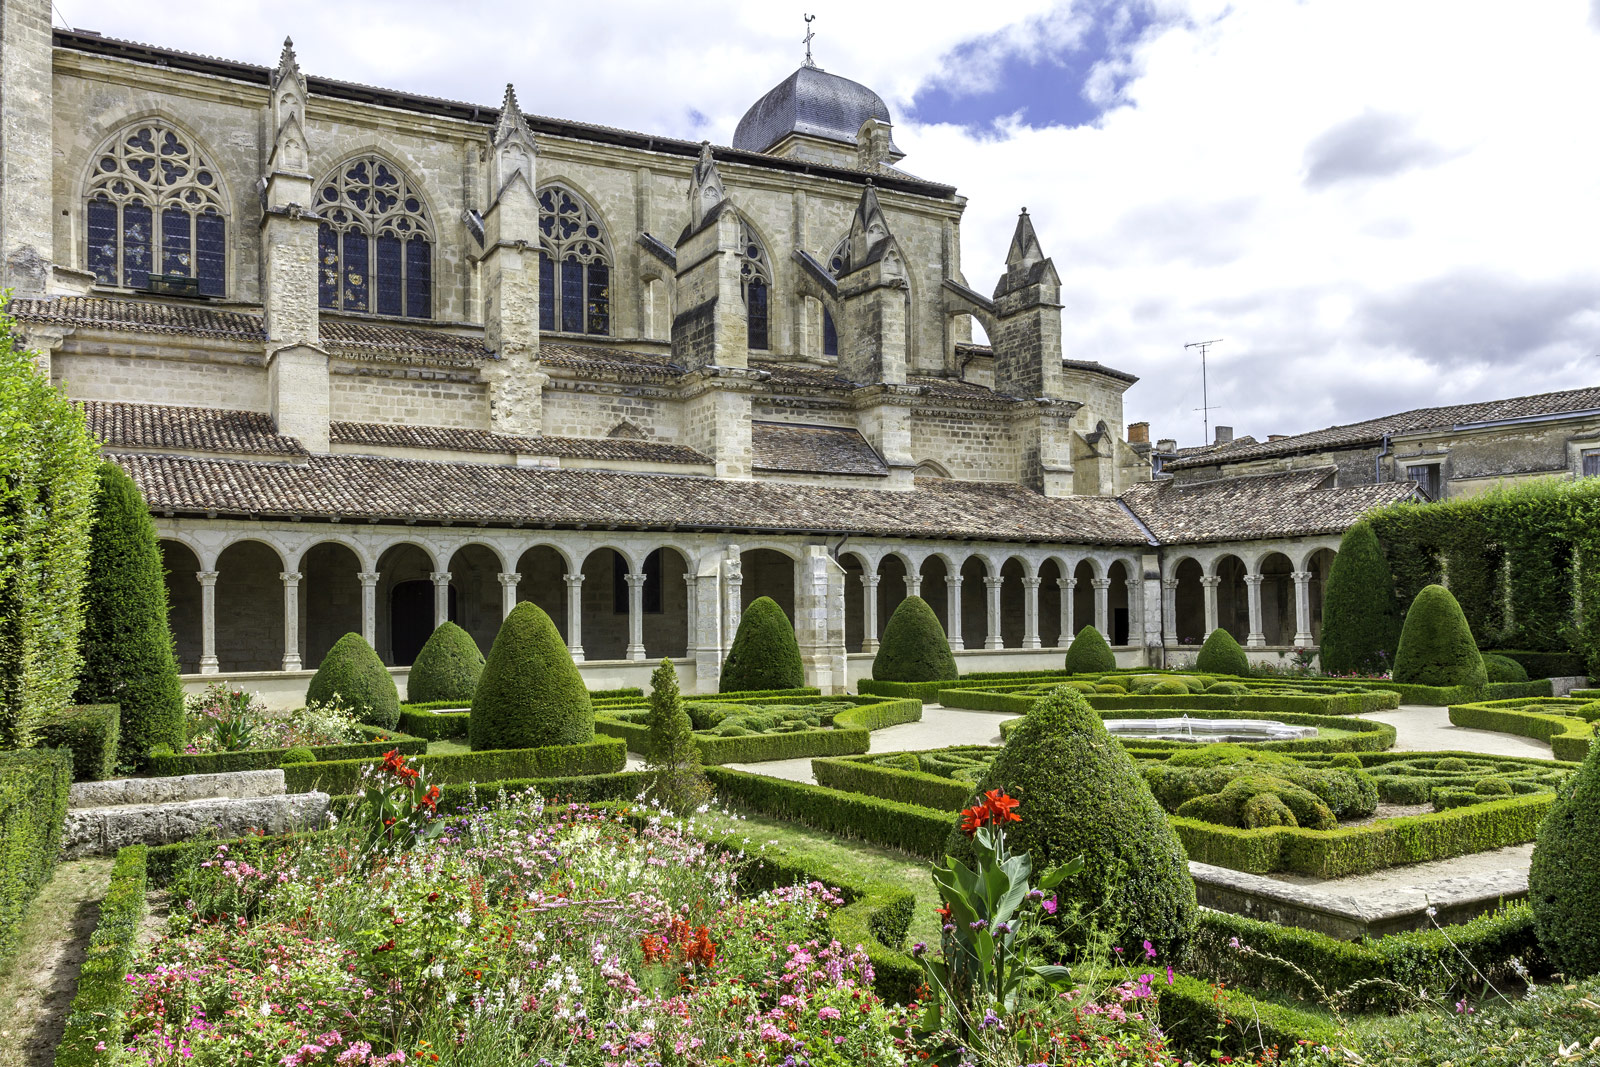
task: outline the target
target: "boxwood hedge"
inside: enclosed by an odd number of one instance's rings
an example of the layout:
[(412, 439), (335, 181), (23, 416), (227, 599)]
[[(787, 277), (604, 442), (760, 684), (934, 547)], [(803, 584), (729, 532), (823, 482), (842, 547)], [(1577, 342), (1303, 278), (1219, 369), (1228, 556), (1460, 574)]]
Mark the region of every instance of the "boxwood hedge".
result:
[(97, 927), (92, 935), (78, 976), (77, 989), (54, 1060), (56, 1067), (87, 1067), (115, 1062), (122, 1054), (122, 1020), (136, 990), (125, 980), (138, 948), (140, 928), (146, 914), (148, 881), (148, 846), (126, 846), (117, 854), (106, 895), (101, 903)]
[[(872, 697), (764, 696), (730, 700), (735, 694), (706, 698), (719, 703), (739, 702), (759, 706), (762, 702), (790, 704), (823, 703), (850, 703), (856, 706), (835, 715), (832, 728), (745, 736), (718, 736), (698, 731), (693, 737), (703, 765), (762, 762), (774, 760), (859, 753), (868, 751), (871, 731), (902, 723), (921, 720), (922, 703), (911, 698), (887, 699)], [(617, 716), (619, 710), (643, 711), (637, 704), (622, 708), (603, 709), (596, 719), (596, 732), (625, 739), (631, 751), (642, 753), (647, 749), (648, 730), (641, 714), (636, 722)]]
[[(625, 746), (615, 739), (599, 738), (583, 744), (417, 756), (411, 763), (425, 770), (431, 780), (437, 784), (496, 782), (509, 779), (567, 777), (620, 772), (626, 764)], [(379, 763), (375, 758), (300, 763), (283, 769), (288, 792), (305, 792), (317, 790), (334, 795), (354, 793), (363, 770)]]
[(1451, 705), (1448, 714), (1452, 725), (1468, 728), (1488, 730), (1533, 738), (1550, 743), (1553, 759), (1578, 762), (1586, 756), (1595, 735), (1596, 723), (1585, 721), (1570, 714), (1586, 702), (1580, 698), (1536, 698), (1469, 703)]
[(69, 705), (59, 713), (47, 716), (41, 724), (41, 743), (46, 747), (70, 749), (73, 757), (73, 781), (105, 780), (116, 776), (120, 729), (120, 708), (116, 704)]
[[(199, 754), (189, 754), (158, 750), (152, 753), (147, 763), (147, 773), (153, 776), (188, 775), (268, 769), (282, 766), (287, 748), (270, 748)], [(369, 741), (309, 747), (314, 759), (322, 762), (340, 760), (375, 759), (394, 749), (406, 755), (418, 755), (427, 752), (427, 741), (414, 736), (362, 724), (359, 728)]]
[(20, 923), (31, 900), (50, 878), (57, 861), (72, 775), (72, 754), (64, 749), (30, 749), (17, 751), (0, 751), (0, 962), (15, 949)]

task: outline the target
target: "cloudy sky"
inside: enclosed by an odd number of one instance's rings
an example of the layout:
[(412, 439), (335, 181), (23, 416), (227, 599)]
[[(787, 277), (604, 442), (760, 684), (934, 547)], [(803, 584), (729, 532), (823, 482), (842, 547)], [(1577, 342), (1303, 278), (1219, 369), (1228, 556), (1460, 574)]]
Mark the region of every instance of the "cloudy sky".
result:
[(1600, 384), (1600, 167), (1593, 108), (1600, 99), (1600, 0), (1543, 0), (1513, 5), (1475, 0), (1087, 0), (913, 5), (837, 0), (796, 3), (616, 0), (571, 4), (418, 0), (216, 0), (202, 7), (57, 0), (61, 19), (109, 35), (270, 65), (289, 33), (308, 73), (493, 105), (512, 80), (527, 111), (727, 144), (741, 112), (801, 60), (802, 11), (814, 13), (818, 65), (870, 85), (888, 101), (909, 172), (957, 185), (970, 201), (963, 229), (964, 272), (975, 289), (993, 288), (1019, 206), (1027, 205), (1063, 279), (1065, 351), (1142, 375), (1127, 397), (1127, 416), (1190, 445), (1202, 438), (1199, 364), (1184, 343), (1221, 338), (1210, 359), (1211, 420), (1254, 435), (1295, 432), (1415, 407)]

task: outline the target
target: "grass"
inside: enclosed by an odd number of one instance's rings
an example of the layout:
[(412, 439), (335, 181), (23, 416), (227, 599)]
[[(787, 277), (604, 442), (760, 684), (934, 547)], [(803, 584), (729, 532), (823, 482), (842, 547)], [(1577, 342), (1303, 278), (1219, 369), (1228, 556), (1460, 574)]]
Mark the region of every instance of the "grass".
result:
[(433, 741), (429, 743), (427, 751), (428, 755), (451, 754), (464, 754), (472, 751), (469, 744), (462, 738), (454, 738)]

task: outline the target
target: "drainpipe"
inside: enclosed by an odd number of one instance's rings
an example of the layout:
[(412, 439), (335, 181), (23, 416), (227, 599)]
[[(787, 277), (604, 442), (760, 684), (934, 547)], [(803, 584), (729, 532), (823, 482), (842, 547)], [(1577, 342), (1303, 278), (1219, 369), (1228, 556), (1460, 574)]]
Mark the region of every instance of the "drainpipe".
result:
[(1383, 483), (1384, 479), (1382, 475), (1382, 462), (1390, 453), (1390, 434), (1387, 433), (1382, 436), (1382, 449), (1375, 459), (1375, 480), (1374, 484), (1379, 484)]

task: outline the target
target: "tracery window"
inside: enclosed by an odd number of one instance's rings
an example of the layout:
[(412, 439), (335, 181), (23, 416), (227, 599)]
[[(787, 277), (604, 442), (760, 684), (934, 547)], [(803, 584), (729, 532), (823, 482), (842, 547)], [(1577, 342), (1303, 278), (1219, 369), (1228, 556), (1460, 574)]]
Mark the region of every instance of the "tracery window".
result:
[(746, 306), (748, 327), (747, 336), (747, 347), (752, 350), (765, 350), (769, 348), (769, 303), (771, 275), (766, 252), (759, 239), (746, 223), (741, 220), (741, 290)]
[(609, 307), (611, 259), (602, 218), (583, 198), (561, 185), (551, 185), (539, 191), (540, 263), (540, 328), (544, 331), (609, 335), (610, 318)]
[(349, 160), (320, 184), (317, 198), (319, 225), (319, 305), (324, 308), (418, 318), (432, 317), (431, 260), (431, 226), (424, 201), (393, 164), (375, 155)]
[[(835, 356), (839, 355), (837, 329), (832, 313), (824, 306), (823, 317), (823, 330), (822, 351), (825, 356)], [(827, 262), (828, 271), (836, 280), (842, 272), (848, 247), (848, 234), (837, 243)]]
[(226, 231), (225, 210), (217, 172), (184, 134), (158, 121), (142, 123), (115, 136), (97, 156), (86, 203), (87, 265), (101, 284), (146, 289), (151, 273), (196, 277), (201, 294), (222, 297), (226, 287)]

